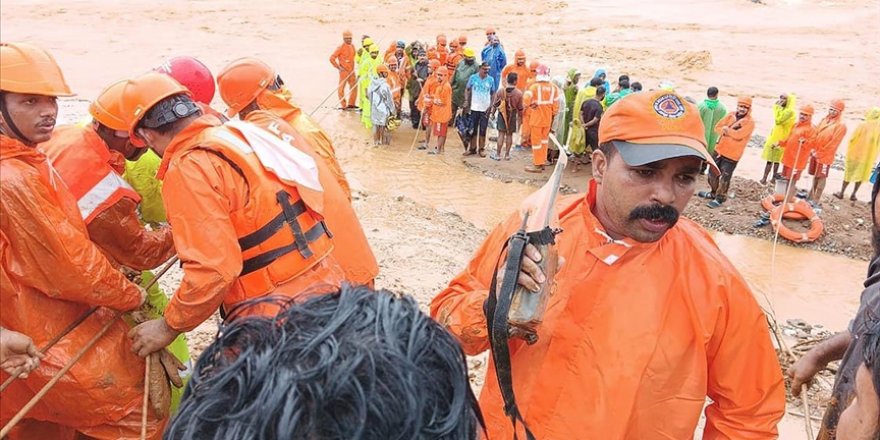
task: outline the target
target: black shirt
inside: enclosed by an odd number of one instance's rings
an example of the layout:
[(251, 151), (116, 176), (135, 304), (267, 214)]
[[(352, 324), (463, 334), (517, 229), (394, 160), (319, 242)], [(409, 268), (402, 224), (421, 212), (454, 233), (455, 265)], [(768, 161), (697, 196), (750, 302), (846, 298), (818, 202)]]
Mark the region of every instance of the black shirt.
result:
[(596, 98), (591, 98), (583, 103), (580, 110), (582, 119), (585, 123), (590, 121), (594, 118), (597, 118), (597, 123), (586, 129), (591, 132), (597, 133), (599, 125), (598, 121), (600, 120), (604, 110), (600, 102)]

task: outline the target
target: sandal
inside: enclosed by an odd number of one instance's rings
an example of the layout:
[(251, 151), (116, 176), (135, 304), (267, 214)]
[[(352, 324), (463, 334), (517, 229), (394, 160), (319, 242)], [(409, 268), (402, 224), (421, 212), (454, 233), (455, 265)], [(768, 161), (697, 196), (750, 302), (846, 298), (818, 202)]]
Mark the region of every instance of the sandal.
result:
[(486, 153), (485, 150), (479, 150), (478, 155), (481, 157), (486, 157)]
[(511, 159), (510, 155), (508, 154), (509, 155), (505, 155), (504, 158), (505, 161), (510, 161)]
[(854, 201), (853, 202), (857, 201), (857, 198), (855, 194), (852, 194), (850, 198), (850, 201)]
[(524, 171), (532, 173), (542, 173), (544, 170), (544, 166), (537, 166), (531, 165), (524, 168)]
[(426, 153), (429, 155), (437, 155), (438, 153), (439, 152), (435, 149), (433, 149), (429, 151)]
[(712, 200), (707, 203), (707, 205), (708, 207), (713, 209), (717, 208), (721, 206), (721, 202), (719, 202), (716, 200)]
[(841, 192), (836, 192), (831, 195), (836, 198), (837, 198), (842, 200), (844, 196), (845, 195)]
[(489, 155), (490, 159), (497, 161), (499, 161), (502, 159), (494, 152), (493, 152)]
[(477, 154), (473, 151), (469, 150), (467, 151), (466, 151), (461, 155), (466, 157), (468, 156), (471, 156)]
[(697, 195), (702, 198), (707, 199), (713, 199), (716, 197), (709, 191), (699, 191)]

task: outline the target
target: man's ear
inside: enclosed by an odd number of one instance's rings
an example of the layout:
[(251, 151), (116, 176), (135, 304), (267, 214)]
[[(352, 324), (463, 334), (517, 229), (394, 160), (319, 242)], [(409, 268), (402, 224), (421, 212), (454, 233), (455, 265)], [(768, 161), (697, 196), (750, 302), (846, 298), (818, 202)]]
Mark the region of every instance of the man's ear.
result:
[(607, 170), (608, 164), (607, 158), (603, 152), (597, 149), (593, 151), (591, 156), (592, 160), (592, 173), (593, 177), (597, 184), (601, 184), (604, 174)]

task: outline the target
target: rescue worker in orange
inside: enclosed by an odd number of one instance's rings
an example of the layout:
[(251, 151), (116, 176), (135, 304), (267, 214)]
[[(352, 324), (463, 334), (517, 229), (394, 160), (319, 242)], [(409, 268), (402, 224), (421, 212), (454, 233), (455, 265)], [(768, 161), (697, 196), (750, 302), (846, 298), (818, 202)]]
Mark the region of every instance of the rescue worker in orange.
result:
[(827, 116), (816, 126), (816, 137), (810, 159), (808, 172), (813, 178), (809, 199), (817, 204), (821, 203), (821, 197), (824, 191), (831, 166), (834, 162), (836, 153), (847, 131), (847, 126), (842, 122), (841, 116), (845, 106), (842, 100), (834, 99), (830, 104)]
[[(190, 331), (210, 317), (219, 308), (223, 317), (236, 313), (235, 306), (245, 300), (273, 295), (296, 296), (305, 291), (317, 291), (323, 286), (339, 286), (345, 275), (333, 255), (332, 235), (323, 218), (331, 203), (319, 180), (318, 161), (295, 149), (272, 134), (254, 125), (239, 121), (223, 123), (215, 116), (203, 114), (186, 89), (165, 75), (149, 73), (128, 81), (124, 86), (120, 103), (132, 143), (149, 145), (162, 159), (157, 178), (163, 179), (163, 198), (184, 274), (180, 286), (169, 301), (162, 318), (144, 322), (131, 330), (132, 350), (143, 357), (164, 347), (179, 334)], [(270, 307), (254, 309), (251, 313), (277, 313)]]
[[(560, 232), (555, 247), (564, 263), (551, 280), (539, 269), (540, 254), (533, 245), (527, 246), (517, 283), (533, 292), (543, 283), (553, 282), (552, 292), (533, 346), (518, 338), (510, 339), (510, 366), (517, 405), (526, 425), (537, 439), (692, 439), (708, 396), (714, 402), (705, 408), (704, 439), (774, 439), (785, 408), (784, 383), (764, 316), (747, 283), (701, 226), (679, 215), (693, 195), (702, 163), (716, 167), (706, 149), (704, 130), (697, 108), (676, 93), (663, 91), (637, 93), (618, 102), (601, 118), (600, 149), (592, 153), (593, 176), (586, 194), (562, 197), (555, 205)], [(520, 213), (514, 214), (491, 233), (465, 269), (431, 303), (431, 315), (458, 337), (466, 353), (473, 356), (489, 349), (484, 303), (505, 243), (522, 225)], [(506, 417), (492, 358), (480, 400), (489, 439), (513, 439), (512, 418)], [(525, 438), (522, 423), (518, 423), (519, 438)]]
[(429, 96), (431, 106), (430, 117), (431, 124), (430, 129), (437, 138), (437, 145), (435, 150), (429, 150), (428, 154), (443, 154), (445, 150), (445, 140), (446, 142), (448, 124), (452, 117), (452, 90), (448, 80), (448, 69), (444, 66), (439, 66), (435, 75), (436, 82)]
[(800, 108), (797, 121), (788, 138), (780, 144), (784, 149), (782, 160), (783, 167), (782, 174), (783, 178), (789, 180), (787, 192), (785, 200), (790, 201), (795, 193), (797, 184), (802, 172), (806, 167), (815, 143), (816, 136), (816, 132), (815, 128), (812, 124), (812, 119), (814, 112), (812, 105), (806, 104)]
[(430, 142), (432, 131), (431, 120), (431, 112), (433, 104), (433, 97), (434, 91), (439, 82), (436, 74), (440, 66), (440, 62), (432, 58), (429, 62), (428, 76), (421, 89), (417, 102), (418, 108), (421, 112), (422, 116), (422, 126), (426, 127), (425, 140), (420, 144), (420, 149), (426, 149)]
[(440, 62), (441, 66), (445, 66), (449, 55), (449, 51), (447, 47), (447, 40), (445, 34), (439, 34), (436, 38), (436, 44), (437, 58)]
[(534, 82), (523, 95), (523, 106), (529, 108), (529, 124), (530, 142), (533, 158), (533, 165), (525, 167), (525, 171), (537, 173), (542, 172), (547, 159), (547, 154), (549, 143), (549, 137), (553, 121), (560, 109), (559, 97), (561, 96), (561, 90), (550, 82), (550, 71), (547, 66), (542, 65), (537, 68), (537, 75)]
[(403, 87), (406, 81), (402, 79), (397, 60), (395, 57), (391, 57), (386, 60), (386, 64), (389, 70), (389, 73), (386, 80), (391, 90), (395, 105), (396, 111), (396, 117), (399, 117), (402, 101), (403, 91)]
[[(526, 149), (530, 150), (532, 145), (530, 137), (531, 133), (530, 124), (530, 117), (529, 119), (530, 110), (528, 106), (524, 104), (523, 117), (520, 129), (520, 143), (518, 147), (520, 149)], [(529, 63), (529, 73), (526, 82), (526, 86), (523, 93), (533, 84), (537, 75), (537, 70), (540, 64), (537, 60), (534, 60)]]
[[(37, 404), (9, 435), (10, 439), (74, 439), (79, 433), (97, 439), (140, 439), (144, 362), (132, 354), (126, 335), (129, 327), (121, 320), (114, 321), (115, 311), (136, 310), (145, 300), (145, 292), (113, 267), (98, 247), (91, 242), (76, 199), (68, 190), (37, 145), (50, 139), (54, 128), (58, 109), (56, 97), (72, 95), (58, 65), (49, 53), (38, 47), (21, 43), (2, 43), (0, 47), (0, 218), (0, 325), (4, 330), (25, 333), (40, 348), (92, 307), (102, 306), (96, 313), (81, 323), (43, 356), (38, 367), (23, 378), (13, 381), (0, 398), (0, 425), (4, 425), (91, 339), (107, 324), (110, 328), (96, 343)], [(165, 422), (150, 412), (147, 417), (147, 438), (160, 439)], [(0, 372), (0, 380), (8, 380), (9, 374)]]
[(463, 49), (464, 48), (460, 47), (458, 39), (452, 39), (449, 43), (449, 54), (447, 58), (446, 67), (450, 72), (454, 72), (459, 63), (463, 58)]
[(88, 127), (73, 125), (57, 128), (49, 141), (41, 144), (40, 148), (50, 159), (53, 166), (76, 199), (91, 239), (113, 263), (139, 271), (155, 268), (174, 255), (174, 247), (170, 228), (164, 227), (150, 232), (142, 226), (137, 211), (141, 196), (121, 177), (125, 170), (125, 161), (136, 161), (147, 149), (137, 148), (129, 142), (127, 127), (119, 115), (118, 99), (124, 82), (118, 82), (105, 89), (88, 108), (94, 122)]
[(506, 79), (509, 73), (513, 72), (517, 72), (517, 81), (516, 88), (522, 92), (525, 92), (529, 80), (532, 76), (530, 69), (526, 65), (526, 56), (523, 50), (520, 49), (515, 52), (515, 64), (507, 65), (502, 72), (501, 78)]
[(317, 159), (318, 173), (324, 192), (324, 220), (333, 235), (334, 249), (332, 253), (342, 267), (348, 281), (355, 284), (371, 285), (379, 272), (379, 267), (348, 196), (345, 190), (336, 179), (329, 163), (323, 161), (307, 137), (278, 115), (260, 104), (266, 94), (273, 94), (272, 87), (265, 85), (274, 83), (277, 76), (274, 70), (261, 60), (254, 58), (242, 58), (227, 65), (218, 76), (218, 81), (221, 97), (229, 107), (230, 113), (236, 112), (241, 120), (249, 122), (274, 134), (301, 151)]
[[(354, 73), (355, 49), (352, 43), (352, 32), (347, 30), (343, 32), (343, 43), (334, 50), (329, 59), (332, 66), (338, 70), (339, 81), (337, 93), (341, 109), (351, 109), (356, 108), (355, 102), (357, 97), (357, 79)], [(346, 93), (349, 95), (346, 100)]]
[(729, 113), (717, 123), (714, 129), (719, 136), (713, 156), (720, 173), (709, 170), (708, 180), (710, 191), (697, 193), (702, 197), (711, 200), (706, 204), (711, 208), (717, 208), (727, 200), (727, 195), (731, 179), (738, 162), (741, 158), (755, 128), (754, 120), (751, 116), (752, 97), (740, 97), (737, 102), (737, 112)]

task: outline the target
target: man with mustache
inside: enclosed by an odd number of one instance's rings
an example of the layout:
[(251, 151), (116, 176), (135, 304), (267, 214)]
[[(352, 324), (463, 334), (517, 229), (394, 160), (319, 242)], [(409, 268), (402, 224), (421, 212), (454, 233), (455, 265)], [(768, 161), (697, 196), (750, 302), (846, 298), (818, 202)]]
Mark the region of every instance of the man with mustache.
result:
[[(58, 111), (57, 96), (73, 96), (52, 55), (39, 47), (20, 43), (0, 43), (0, 257), (0, 328), (22, 332), (32, 338), (34, 345), (40, 348), (93, 306), (103, 307), (73, 330), (42, 358), (38, 367), (11, 384), (0, 397), (0, 424), (4, 425), (95, 335), (107, 324), (108, 330), (11, 432), (10, 439), (64, 439), (77, 437), (77, 432), (96, 439), (131, 439), (140, 438), (144, 362), (132, 353), (126, 335), (129, 327), (121, 320), (114, 320), (112, 310), (125, 311), (136, 309), (144, 302), (144, 292), (109, 263), (99, 248), (91, 242), (76, 199), (68, 190), (37, 145), (51, 138)], [(161, 438), (163, 423), (152, 411), (147, 418), (147, 439)], [(5, 381), (10, 375), (0, 372), (0, 380)]]
[[(510, 370), (519, 412), (535, 438), (592, 438), (617, 439), (692, 438), (707, 397), (713, 401), (706, 409), (705, 439), (737, 438), (774, 439), (785, 408), (783, 379), (763, 314), (745, 281), (701, 226), (679, 215), (694, 193), (696, 178), (704, 161), (717, 173), (718, 169), (706, 149), (705, 136), (698, 109), (676, 93), (662, 90), (626, 96), (608, 110), (599, 123), (600, 148), (592, 153), (593, 179), (586, 194), (563, 197), (555, 205), (562, 232), (554, 239), (563, 266), (550, 278), (539, 268), (540, 254), (533, 245), (527, 246), (517, 283), (535, 293), (543, 283), (552, 282), (547, 308), (532, 345), (513, 337), (509, 342)], [(458, 337), (468, 355), (474, 355), (489, 349), (484, 303), (508, 238), (520, 228), (522, 220), (518, 212), (495, 229), (479, 249), (468, 266), (431, 302), (432, 315)], [(523, 423), (515, 428), (506, 413), (492, 360), (480, 401), (489, 438), (512, 438), (515, 431), (524, 439)]]

